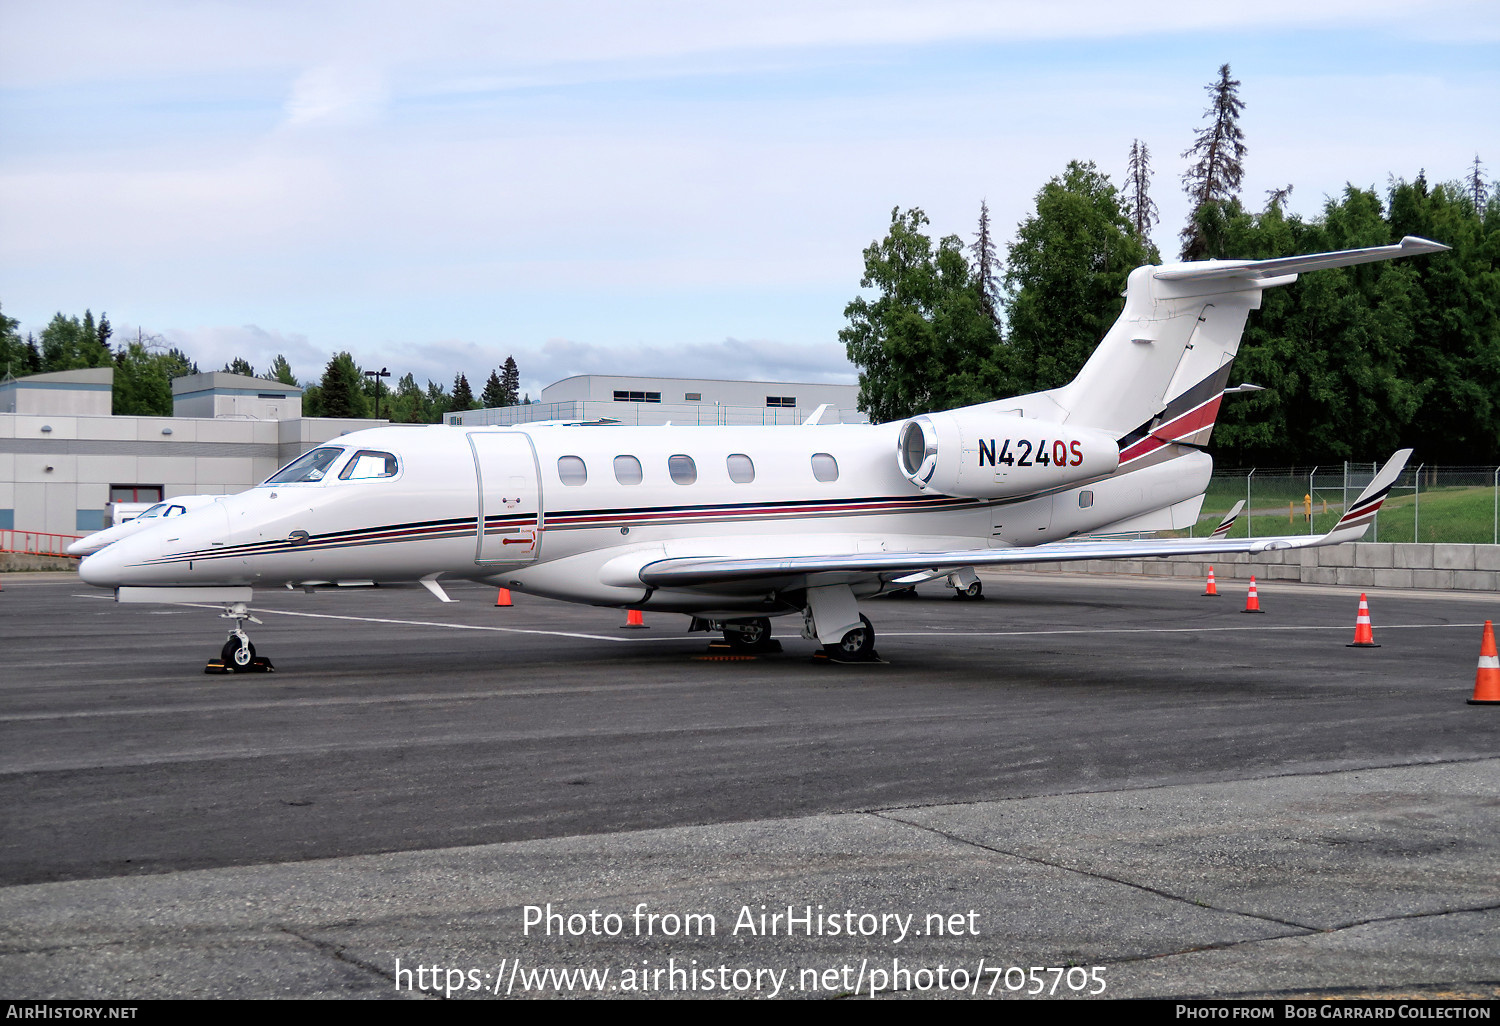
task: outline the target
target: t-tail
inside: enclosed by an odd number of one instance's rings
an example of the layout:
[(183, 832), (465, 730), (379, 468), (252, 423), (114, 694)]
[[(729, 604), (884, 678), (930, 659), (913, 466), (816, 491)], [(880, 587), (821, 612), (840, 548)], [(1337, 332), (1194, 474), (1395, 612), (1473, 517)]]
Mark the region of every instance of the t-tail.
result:
[(1395, 245), (1256, 261), (1220, 260), (1142, 266), (1130, 273), (1122, 313), (1074, 380), (1061, 388), (988, 404), (983, 408), (1104, 430), (1120, 441), (1120, 468), (1154, 462), (1168, 454), (1159, 452), (1175, 443), (1196, 448), (1208, 443), (1249, 313), (1259, 308), (1264, 289), (1293, 283), (1299, 273), (1448, 250), (1446, 245), (1410, 236)]

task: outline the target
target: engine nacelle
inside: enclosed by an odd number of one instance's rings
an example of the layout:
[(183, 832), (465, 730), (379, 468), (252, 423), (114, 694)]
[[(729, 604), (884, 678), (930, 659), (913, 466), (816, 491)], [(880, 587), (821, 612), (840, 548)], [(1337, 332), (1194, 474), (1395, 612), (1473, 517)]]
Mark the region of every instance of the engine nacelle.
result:
[(980, 414), (972, 412), (945, 412), (916, 416), (903, 427), (898, 440), (898, 465), (904, 476), (925, 491), (958, 497), (1001, 498), (1022, 495), (1096, 478), (1113, 472), (1119, 465), (1119, 446), (1108, 433), (1005, 414)]

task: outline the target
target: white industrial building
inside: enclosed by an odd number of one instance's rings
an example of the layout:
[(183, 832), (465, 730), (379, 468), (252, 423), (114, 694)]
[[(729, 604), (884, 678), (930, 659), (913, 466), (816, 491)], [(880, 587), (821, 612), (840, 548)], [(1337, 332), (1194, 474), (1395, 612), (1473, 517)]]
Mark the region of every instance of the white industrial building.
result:
[(448, 414), (449, 424), (482, 425), (505, 425), (557, 420), (612, 421), (624, 424), (747, 425), (801, 423), (820, 406), (828, 405), (820, 423), (868, 423), (868, 417), (857, 409), (858, 386), (821, 383), (793, 383), (603, 375), (581, 375), (565, 378), (545, 388), (538, 403)]
[[(280, 382), (221, 372), (187, 376), (173, 380), (173, 417), (112, 416), (112, 367), (42, 374), (0, 382), (0, 529), (73, 536), (103, 528), (111, 502), (147, 502), (191, 494), (229, 494), (250, 488), (305, 451), (347, 432), (387, 423), (383, 420), (310, 418), (301, 416), (301, 389)], [(549, 420), (609, 420), (629, 424), (799, 424), (824, 404), (823, 423), (865, 423), (868, 419), (856, 410), (857, 386), (585, 375), (564, 379), (544, 389), (541, 403), (448, 415), (448, 423), (504, 425)]]
[(99, 368), (36, 375), (0, 382), (0, 529), (57, 534), (80, 534), (103, 528), (109, 503), (154, 501), (179, 495), (236, 493), (252, 486), (306, 450), (333, 437), (381, 422), (301, 417), (301, 389), (278, 382), (225, 373), (198, 374), (173, 380), (174, 417), (111, 416), (113, 368)]

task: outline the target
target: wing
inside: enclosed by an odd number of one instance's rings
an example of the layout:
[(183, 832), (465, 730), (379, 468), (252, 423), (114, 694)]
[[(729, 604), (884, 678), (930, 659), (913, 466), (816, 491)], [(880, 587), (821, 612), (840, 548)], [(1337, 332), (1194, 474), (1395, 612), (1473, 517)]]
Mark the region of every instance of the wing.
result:
[[(1230, 539), (1217, 532), (1205, 539), (1117, 540), (1064, 542), (1027, 547), (921, 552), (891, 552), (769, 557), (668, 557), (644, 564), (638, 571), (639, 581), (652, 588), (739, 588), (750, 584), (758, 588), (784, 589), (807, 586), (809, 577), (817, 576), (816, 584), (846, 583), (876, 577), (886, 581), (908, 583), (940, 575), (962, 567), (999, 567), (1049, 562), (1231, 553), (1246, 553), (1337, 544), (1361, 538), (1412, 454), (1409, 449), (1395, 453), (1329, 533), (1317, 537), (1307, 535)], [(1237, 506), (1226, 521), (1231, 523), (1240, 510)]]

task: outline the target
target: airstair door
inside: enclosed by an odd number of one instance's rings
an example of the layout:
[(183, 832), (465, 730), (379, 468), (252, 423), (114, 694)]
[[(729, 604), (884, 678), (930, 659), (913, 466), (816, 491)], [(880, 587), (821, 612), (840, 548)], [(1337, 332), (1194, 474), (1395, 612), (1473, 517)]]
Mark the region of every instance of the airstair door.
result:
[(508, 564), (534, 561), (538, 556), (543, 524), (538, 464), (530, 436), (514, 431), (472, 432), (468, 436), (475, 463), (479, 502), (475, 564)]

